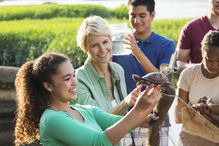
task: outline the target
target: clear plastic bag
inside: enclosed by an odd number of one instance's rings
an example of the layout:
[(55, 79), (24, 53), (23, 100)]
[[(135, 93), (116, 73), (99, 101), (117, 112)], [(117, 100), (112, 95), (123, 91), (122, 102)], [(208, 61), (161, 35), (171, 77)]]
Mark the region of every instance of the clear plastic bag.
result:
[(112, 35), (112, 54), (115, 55), (127, 55), (131, 53), (131, 50), (130, 49), (126, 49), (127, 46), (123, 42), (124, 37), (128, 35), (128, 34), (132, 34), (132, 30), (129, 28), (128, 27), (127, 23), (114, 23), (116, 24), (111, 24), (110, 27)]

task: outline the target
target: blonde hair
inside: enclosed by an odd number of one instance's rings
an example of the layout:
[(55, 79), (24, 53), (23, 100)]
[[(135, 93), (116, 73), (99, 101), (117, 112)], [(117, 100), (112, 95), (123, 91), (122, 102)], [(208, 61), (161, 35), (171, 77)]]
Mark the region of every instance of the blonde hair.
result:
[(91, 17), (87, 17), (82, 23), (79, 29), (77, 36), (77, 44), (85, 53), (87, 50), (87, 39), (89, 35), (97, 35), (106, 36), (110, 38), (111, 40), (111, 34), (109, 25), (107, 21), (101, 17), (99, 16), (89, 16)]

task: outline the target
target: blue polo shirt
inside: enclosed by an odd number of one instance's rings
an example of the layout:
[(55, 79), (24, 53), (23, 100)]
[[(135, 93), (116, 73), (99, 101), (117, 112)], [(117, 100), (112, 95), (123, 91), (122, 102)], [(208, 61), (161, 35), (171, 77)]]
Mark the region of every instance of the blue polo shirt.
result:
[[(136, 39), (137, 43), (139, 47), (142, 51), (147, 57), (155, 67), (159, 69), (161, 65), (169, 64), (170, 59), (175, 50), (175, 43), (171, 40), (159, 35), (154, 32), (152, 32), (149, 38), (148, 38), (144, 40), (140, 40)], [(122, 66), (125, 72), (125, 76), (126, 82), (127, 92), (129, 93), (136, 87), (136, 83), (132, 78), (132, 74), (136, 74), (142, 76), (143, 76), (148, 73), (146, 73), (141, 65), (137, 60), (132, 54), (128, 55), (125, 55), (113, 56), (113, 61), (116, 62)]]
[[(169, 64), (169, 63), (171, 56), (175, 51), (175, 43), (171, 40), (159, 35), (154, 32), (152, 32), (148, 39), (142, 40), (136, 39), (138, 46), (151, 62), (155, 67), (159, 69), (161, 65)], [(116, 62), (122, 66), (125, 72), (125, 76), (127, 91), (129, 93), (136, 87), (136, 83), (132, 78), (132, 74), (136, 74), (142, 76), (143, 76), (148, 73), (146, 73), (141, 65), (137, 60), (132, 54), (129, 55), (113, 56), (113, 61)], [(169, 119), (167, 115), (164, 128), (170, 126)]]

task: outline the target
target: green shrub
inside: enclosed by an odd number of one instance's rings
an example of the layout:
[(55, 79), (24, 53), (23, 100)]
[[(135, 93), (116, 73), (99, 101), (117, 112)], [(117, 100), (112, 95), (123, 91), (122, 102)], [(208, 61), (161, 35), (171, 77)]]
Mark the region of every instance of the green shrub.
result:
[[(0, 34), (0, 59), (1, 65), (18, 66), (22, 65), (21, 64), (27, 60), (32, 59), (38, 56), (43, 53), (43, 49), (44, 51), (47, 46), (49, 40), (45, 38), (48, 38), (44, 36), (43, 35), (43, 34), (39, 32), (34, 32), (28, 31), (30, 32), (22, 33), (16, 33), (11, 32), (4, 34)], [(51, 34), (47, 34), (48, 37)]]
[[(4, 21), (0, 22), (0, 65), (20, 66), (22, 64), (26, 61), (37, 57), (45, 52), (57, 52), (62, 53), (68, 56), (73, 64), (75, 68), (76, 68), (82, 65), (86, 58), (86, 55), (76, 45), (76, 39), (77, 31), (83, 19), (84, 18), (55, 18), (57, 19), (41, 20), (30, 20), (8, 21)], [(177, 42), (178, 35), (182, 27), (189, 19), (175, 20), (155, 20), (152, 24), (152, 29), (158, 33), (167, 37)], [(109, 23), (122, 23), (127, 22), (128, 24), (128, 19), (108, 19)]]
[(182, 28), (185, 24), (186, 22), (190, 20), (191, 19), (159, 19), (161, 20), (157, 20), (153, 21), (152, 25), (152, 29), (156, 31), (158, 34), (162, 34), (162, 35), (171, 39), (176, 43), (177, 43), (178, 37)]
[(46, 5), (41, 5), (21, 6), (1, 6), (0, 9), (0, 20), (11, 20), (30, 19), (45, 19), (59, 17), (87, 17), (91, 15), (97, 15), (101, 16), (105, 18), (109, 18), (112, 17), (111, 13), (109, 9), (103, 6), (97, 5), (87, 5), (89, 4), (81, 5), (64, 5), (50, 4), (44, 4)]
[(83, 63), (85, 56), (82, 52), (76, 45), (76, 38), (77, 30), (82, 20), (78, 18), (73, 19), (65, 18), (58, 18), (60, 19), (40, 20), (32, 20), (8, 21), (0, 22), (0, 28), (0, 65), (19, 66), (26, 61), (37, 57), (43, 53), (49, 51), (63, 53), (69, 56), (71, 60), (75, 67), (77, 67)]
[(0, 6), (0, 20), (10, 20), (31, 19), (47, 19), (59, 17), (70, 17), (68, 18), (77, 17), (83, 17), (83, 18), (87, 17), (91, 15), (97, 15), (101, 16), (105, 18), (120, 18), (118, 19), (124, 18), (128, 19), (127, 6), (123, 5), (119, 7), (112, 9), (99, 5), (90, 5), (86, 4), (72, 5), (67, 5), (47, 4), (43, 4), (45, 5), (41, 5), (21, 6)]
[(128, 19), (128, 7), (124, 5), (121, 6), (114, 9), (110, 9), (112, 10), (110, 11), (113, 17), (116, 18), (123, 19), (125, 19), (123, 18)]

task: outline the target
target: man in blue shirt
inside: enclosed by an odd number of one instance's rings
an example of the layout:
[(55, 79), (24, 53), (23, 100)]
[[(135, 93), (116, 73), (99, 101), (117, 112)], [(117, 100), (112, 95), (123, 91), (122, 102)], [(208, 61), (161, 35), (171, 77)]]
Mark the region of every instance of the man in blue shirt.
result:
[[(130, 35), (125, 38), (125, 43), (131, 47), (127, 48), (132, 50), (132, 54), (128, 55), (117, 56), (113, 56), (113, 61), (119, 63), (123, 68), (125, 72), (126, 83), (127, 87), (127, 92), (129, 93), (136, 87), (136, 82), (132, 78), (132, 74), (136, 74), (142, 76), (148, 73), (158, 71), (164, 71), (169, 63), (171, 57), (175, 50), (175, 45), (173, 41), (162, 36), (152, 31), (151, 24), (155, 16), (155, 9), (154, 11), (155, 4), (154, 0), (129, 0), (128, 5), (129, 20), (132, 26), (135, 31), (133, 36)], [(134, 138), (134, 145), (145, 145), (145, 129), (140, 130), (140, 132), (135, 130), (134, 134), (131, 135), (132, 139), (125, 137), (124, 144), (125, 145), (133, 144), (133, 136)], [(161, 128), (160, 135), (161, 136), (160, 145), (164, 146), (168, 146), (168, 128), (170, 125), (168, 116), (165, 121), (165, 125)], [(136, 133), (141, 133), (140, 135)]]

